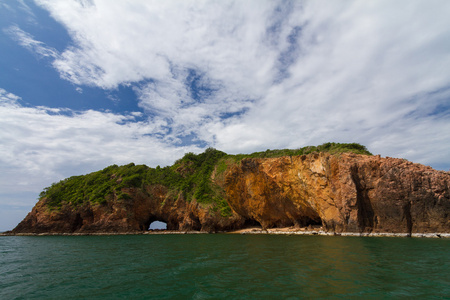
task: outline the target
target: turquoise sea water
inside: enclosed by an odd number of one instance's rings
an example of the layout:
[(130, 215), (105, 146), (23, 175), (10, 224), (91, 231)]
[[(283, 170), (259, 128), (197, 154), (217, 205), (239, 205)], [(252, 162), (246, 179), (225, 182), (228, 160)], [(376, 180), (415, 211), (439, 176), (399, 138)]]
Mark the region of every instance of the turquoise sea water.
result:
[(371, 299), (390, 298), (445, 299), (450, 297), (450, 239), (311, 236), (240, 235), (220, 234), (203, 234), (199, 235), (140, 235), (118, 236), (78, 236), (0, 237), (0, 299), (240, 299), (364, 298)]

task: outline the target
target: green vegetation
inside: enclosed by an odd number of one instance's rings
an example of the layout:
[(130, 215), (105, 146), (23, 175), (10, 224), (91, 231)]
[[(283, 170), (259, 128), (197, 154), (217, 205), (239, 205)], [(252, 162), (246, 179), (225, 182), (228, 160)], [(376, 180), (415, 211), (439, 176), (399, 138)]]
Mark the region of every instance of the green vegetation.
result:
[(108, 197), (115, 193), (120, 201), (128, 198), (126, 194), (122, 193), (121, 189), (125, 187), (140, 187), (142, 184), (142, 177), (149, 168), (144, 165), (135, 165), (133, 163), (119, 167), (115, 165), (110, 166), (100, 171), (81, 176), (73, 176), (53, 184), (49, 187), (44, 189), (40, 194), (40, 198), (46, 197), (48, 200), (47, 204), (50, 209), (59, 209), (65, 201), (73, 206), (77, 206), (85, 202), (89, 202), (92, 204), (102, 204), (106, 202)]
[(211, 182), (211, 175), (218, 160), (227, 154), (209, 147), (205, 152), (200, 154), (188, 153), (182, 158), (176, 161), (173, 166), (150, 168), (144, 165), (136, 165), (132, 163), (124, 166), (112, 165), (100, 171), (81, 176), (74, 176), (53, 184), (40, 194), (40, 199), (47, 197), (47, 206), (51, 209), (60, 209), (64, 202), (76, 207), (89, 201), (92, 205), (103, 204), (109, 199), (113, 199), (115, 194), (118, 201), (126, 201), (131, 198), (123, 189), (128, 188), (140, 188), (157, 184), (165, 186), (177, 196), (181, 191), (188, 202), (195, 198), (197, 202), (204, 204), (212, 204), (214, 210), (219, 210), (223, 216), (231, 215), (231, 210), (223, 197), (223, 192)]
[(58, 210), (65, 203), (75, 207), (85, 203), (93, 205), (101, 205), (115, 198), (119, 201), (128, 201), (132, 198), (126, 192), (126, 188), (140, 188), (145, 192), (145, 186), (162, 185), (168, 188), (170, 193), (177, 195), (181, 192), (187, 201), (195, 200), (199, 203), (211, 206), (212, 211), (218, 211), (223, 216), (231, 216), (231, 209), (224, 197), (224, 191), (210, 179), (215, 168), (218, 175), (223, 174), (229, 165), (239, 162), (245, 158), (263, 158), (300, 155), (316, 152), (328, 152), (334, 154), (348, 152), (371, 155), (365, 146), (354, 143), (350, 144), (326, 143), (319, 146), (311, 146), (293, 150), (289, 149), (277, 150), (270, 150), (248, 154), (230, 155), (212, 148), (208, 148), (202, 154), (186, 153), (183, 158), (176, 161), (172, 166), (151, 168), (144, 165), (136, 165), (132, 163), (122, 166), (112, 165), (100, 171), (80, 176), (74, 176), (53, 184), (41, 192), (40, 199), (47, 198), (47, 204), (50, 210)]
[(296, 149), (267, 150), (260, 152), (255, 152), (251, 154), (247, 154), (229, 155), (225, 158), (231, 158), (236, 161), (239, 161), (245, 158), (272, 158), (284, 156), (293, 156), (304, 155), (309, 154), (315, 152), (326, 152), (332, 154), (348, 153), (349, 152), (357, 154), (372, 155), (367, 149), (366, 147), (357, 143), (335, 143), (329, 142), (318, 146), (307, 146), (302, 148)]

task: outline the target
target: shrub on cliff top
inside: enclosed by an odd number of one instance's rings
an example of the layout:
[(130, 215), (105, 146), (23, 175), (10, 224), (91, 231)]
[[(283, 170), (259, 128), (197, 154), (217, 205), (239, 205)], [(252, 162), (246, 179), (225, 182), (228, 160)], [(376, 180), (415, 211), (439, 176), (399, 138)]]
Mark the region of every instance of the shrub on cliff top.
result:
[(245, 158), (273, 158), (285, 156), (291, 156), (304, 155), (309, 154), (315, 152), (325, 152), (333, 154), (336, 154), (349, 152), (357, 154), (372, 155), (365, 146), (357, 143), (337, 143), (330, 142), (317, 146), (308, 146), (297, 149), (280, 149), (272, 150), (268, 149), (265, 151), (259, 152), (255, 152), (250, 154), (246, 154), (228, 155), (227, 158), (233, 158), (235, 161), (239, 161)]
[[(75, 207), (84, 203), (99, 204), (105, 203), (108, 198), (123, 201), (130, 199), (122, 189), (127, 188), (141, 188), (145, 186), (162, 185), (177, 193), (182, 192), (188, 201), (194, 198), (200, 203), (218, 205), (221, 211), (228, 211), (224, 205), (219, 192), (212, 188), (211, 175), (218, 160), (227, 154), (209, 147), (205, 152), (198, 154), (188, 153), (182, 158), (176, 161), (173, 166), (150, 168), (144, 165), (136, 165), (132, 163), (122, 166), (112, 165), (100, 171), (81, 176), (74, 176), (53, 184), (40, 193), (40, 198), (47, 198), (47, 206), (51, 209), (60, 209), (64, 202)], [(188, 172), (181, 172), (187, 168)]]
[(326, 143), (318, 146), (310, 146), (297, 149), (268, 150), (245, 155), (230, 155), (212, 148), (208, 148), (201, 154), (188, 153), (178, 160), (172, 166), (151, 168), (144, 165), (136, 165), (132, 163), (122, 166), (112, 165), (100, 171), (80, 176), (74, 176), (53, 184), (41, 192), (40, 199), (46, 198), (48, 208), (53, 209), (59, 209), (65, 203), (76, 207), (85, 203), (98, 204), (103, 204), (109, 199), (116, 199), (120, 201), (127, 201), (131, 198), (126, 193), (126, 188), (140, 188), (153, 185), (163, 185), (176, 194), (182, 193), (187, 201), (194, 199), (200, 203), (212, 205), (214, 211), (219, 211), (224, 216), (231, 216), (231, 210), (223, 197), (223, 191), (211, 181), (212, 172), (217, 165), (217, 173), (224, 172), (231, 161), (239, 161), (244, 158), (263, 158), (300, 155), (316, 152), (338, 153), (349, 152), (360, 154), (372, 155), (365, 146), (354, 143), (348, 144)]
[(125, 187), (138, 187), (142, 184), (143, 175), (149, 167), (142, 165), (137, 166), (132, 163), (127, 165), (119, 167), (115, 165), (110, 166), (102, 170), (85, 175), (70, 177), (52, 185), (40, 193), (40, 198), (47, 198), (47, 206), (54, 209), (60, 208), (64, 202), (74, 206), (88, 202), (95, 204), (100, 204), (106, 202), (106, 196), (111, 195)]

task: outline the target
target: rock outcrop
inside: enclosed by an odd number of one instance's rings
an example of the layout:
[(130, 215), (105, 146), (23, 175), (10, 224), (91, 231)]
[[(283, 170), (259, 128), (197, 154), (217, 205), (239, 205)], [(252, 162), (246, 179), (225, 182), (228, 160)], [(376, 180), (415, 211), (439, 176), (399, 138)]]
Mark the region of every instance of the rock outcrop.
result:
[(294, 157), (285, 157), (269, 159), (253, 159), (243, 160), (239, 166), (235, 166), (228, 171), (225, 187), (230, 205), (235, 212), (247, 219), (255, 220), (265, 227), (290, 226), (305, 226), (313, 224), (321, 224), (327, 231), (344, 232), (381, 232), (406, 233), (450, 232), (450, 174), (400, 159), (350, 154), (332, 155), (321, 153)]
[(212, 181), (221, 190), (232, 211), (230, 215), (224, 216), (211, 205), (197, 203), (195, 199), (187, 202), (182, 193), (175, 193), (162, 185), (147, 185), (137, 188), (126, 188), (127, 199), (119, 201), (114, 195), (107, 199), (106, 203), (93, 205), (88, 203), (75, 207), (65, 203), (59, 210), (52, 210), (46, 204), (47, 198), (41, 199), (23, 221), (12, 231), (16, 233), (130, 232), (147, 230), (151, 222), (157, 220), (166, 222), (168, 230), (198, 230), (211, 232), (234, 230), (253, 225), (259, 225), (266, 228), (295, 226), (299, 227), (316, 226), (330, 232), (371, 232), (410, 233), (450, 232), (450, 173), (400, 159), (346, 153), (333, 155), (326, 153), (313, 153), (306, 155), (271, 158), (247, 158), (237, 163), (229, 163), (225, 171), (212, 173)]
[(218, 212), (211, 211), (209, 206), (199, 205), (196, 201), (186, 202), (181, 193), (173, 195), (166, 187), (157, 185), (148, 187), (144, 190), (137, 188), (129, 188), (124, 191), (131, 197), (125, 201), (119, 201), (115, 199), (109, 199), (105, 205), (93, 205), (87, 204), (74, 208), (66, 203), (60, 210), (49, 210), (45, 198), (38, 202), (26, 217), (12, 232), (17, 233), (114, 233), (144, 231), (148, 230), (150, 224), (154, 221), (161, 221), (167, 223), (167, 229), (182, 231), (200, 230), (210, 232), (215, 232), (219, 230), (231, 230), (239, 228), (243, 225), (245, 220), (237, 215), (226, 218), (222, 217)]

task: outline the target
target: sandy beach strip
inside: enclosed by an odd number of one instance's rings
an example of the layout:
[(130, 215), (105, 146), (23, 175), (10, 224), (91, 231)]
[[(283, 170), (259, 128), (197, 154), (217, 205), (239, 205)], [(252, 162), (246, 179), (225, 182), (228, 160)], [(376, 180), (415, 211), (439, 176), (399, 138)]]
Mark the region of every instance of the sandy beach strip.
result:
[[(337, 236), (360, 237), (404, 237), (427, 238), (450, 238), (450, 233), (412, 233), (411, 235), (407, 233), (374, 232), (370, 233), (364, 232), (360, 233), (356, 232), (338, 232), (324, 231), (323, 229), (299, 228), (294, 227), (278, 228), (263, 229), (260, 227), (253, 227), (233, 231), (215, 232), (221, 234), (236, 234), (251, 235), (255, 234), (266, 235), (301, 235), (310, 236), (314, 235), (327, 236)], [(169, 235), (192, 234), (210, 234), (210, 232), (202, 231), (186, 231), (164, 230), (151, 230), (147, 231), (119, 232), (95, 232), (91, 233), (87, 232), (71, 233), (21, 233), (13, 234), (9, 232), (0, 233), (0, 236), (99, 236), (122, 235)]]
[(412, 233), (411, 235), (407, 233), (372, 232), (370, 233), (364, 232), (360, 233), (356, 232), (336, 232), (324, 231), (323, 229), (295, 228), (296, 227), (276, 228), (271, 228), (266, 230), (256, 227), (251, 228), (247, 228), (229, 232), (226, 233), (235, 234), (259, 234), (282, 235), (310, 235), (333, 236), (343, 236), (366, 237), (414, 237), (437, 238), (450, 238), (450, 233)]

